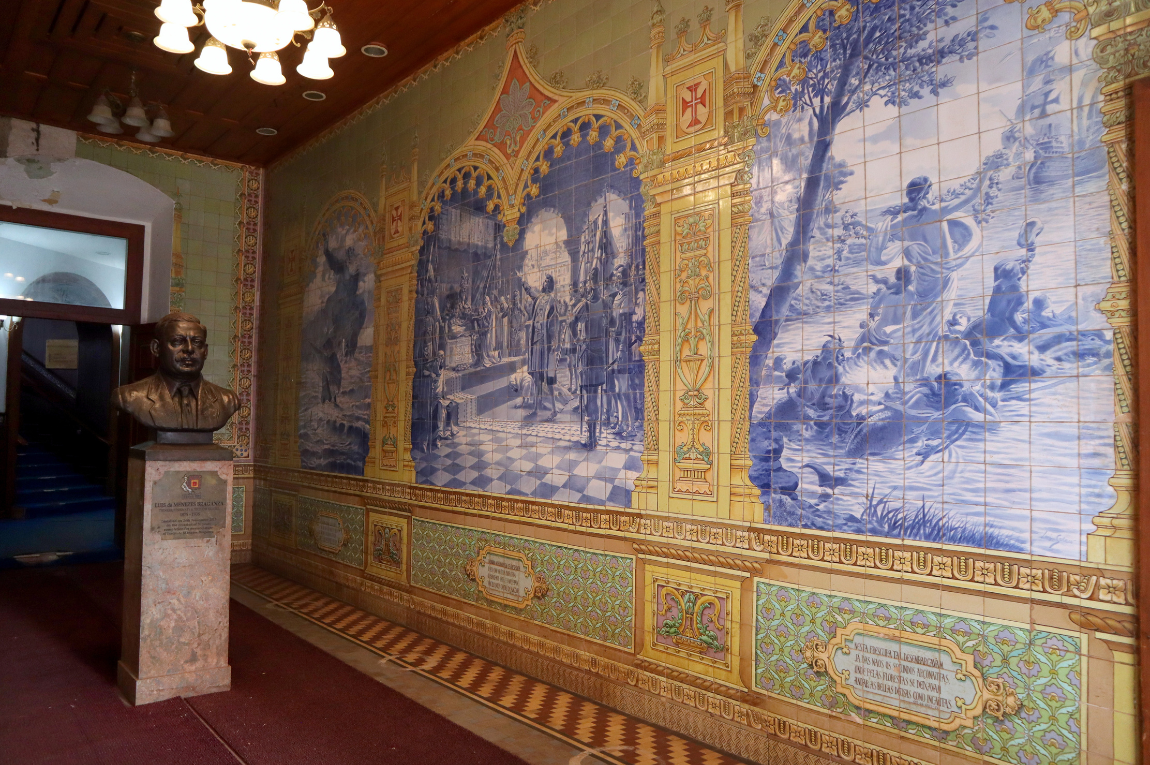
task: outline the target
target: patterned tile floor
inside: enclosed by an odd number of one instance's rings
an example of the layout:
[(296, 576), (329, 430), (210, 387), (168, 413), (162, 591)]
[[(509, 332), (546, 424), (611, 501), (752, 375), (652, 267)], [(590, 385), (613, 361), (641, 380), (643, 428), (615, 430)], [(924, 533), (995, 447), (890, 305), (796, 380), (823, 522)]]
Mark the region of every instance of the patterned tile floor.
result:
[(592, 754), (597, 760), (624, 765), (737, 765), (740, 761), (685, 738), (644, 723), (603, 706), (505, 668), (251, 565), (233, 567), (232, 582), (397, 664)]
[(605, 434), (598, 449), (588, 451), (579, 445), (579, 422), (525, 423), (477, 419), (461, 427), (454, 439), (445, 441), (430, 455), (416, 454), (418, 484), (467, 489), (600, 506), (630, 507), (630, 489), (642, 468), (639, 456), (642, 450), (641, 434), (634, 440), (623, 440), (610, 433)]

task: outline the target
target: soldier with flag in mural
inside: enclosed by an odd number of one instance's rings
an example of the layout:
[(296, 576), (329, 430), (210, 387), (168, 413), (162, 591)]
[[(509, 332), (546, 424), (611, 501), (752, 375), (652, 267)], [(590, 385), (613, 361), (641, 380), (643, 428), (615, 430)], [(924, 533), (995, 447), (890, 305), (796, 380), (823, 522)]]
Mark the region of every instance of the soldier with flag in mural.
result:
[(572, 311), (569, 326), (574, 336), (577, 348), (581, 410), (587, 422), (587, 438), (581, 443), (588, 451), (597, 447), (600, 429), (600, 395), (606, 380), (606, 371), (610, 350), (611, 324), (611, 308), (601, 293), (599, 272), (597, 268), (592, 268), (587, 279), (587, 293)]

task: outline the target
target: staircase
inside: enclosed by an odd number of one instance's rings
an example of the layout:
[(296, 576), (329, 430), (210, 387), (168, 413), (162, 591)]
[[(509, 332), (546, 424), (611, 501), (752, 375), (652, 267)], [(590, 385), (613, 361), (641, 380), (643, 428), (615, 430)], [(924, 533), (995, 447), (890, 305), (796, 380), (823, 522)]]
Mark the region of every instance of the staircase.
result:
[(115, 500), (106, 494), (103, 488), (82, 475), (44, 442), (32, 441), (18, 448), (16, 463), (16, 504), (18, 519), (0, 521), (0, 568), (37, 563), (50, 563), (66, 558), (70, 562), (117, 559), (121, 554), (114, 542)]

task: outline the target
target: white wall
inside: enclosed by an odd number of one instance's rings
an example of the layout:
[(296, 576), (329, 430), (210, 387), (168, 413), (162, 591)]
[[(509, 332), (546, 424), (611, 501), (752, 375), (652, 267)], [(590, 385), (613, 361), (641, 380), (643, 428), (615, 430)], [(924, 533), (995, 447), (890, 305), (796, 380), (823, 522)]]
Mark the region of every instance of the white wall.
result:
[(49, 158), (8, 157), (0, 161), (0, 204), (37, 209), (143, 225), (145, 234), (141, 323), (155, 322), (169, 311), (172, 255), (174, 201), (158, 189), (126, 172), (88, 160), (73, 158), (53, 161)]

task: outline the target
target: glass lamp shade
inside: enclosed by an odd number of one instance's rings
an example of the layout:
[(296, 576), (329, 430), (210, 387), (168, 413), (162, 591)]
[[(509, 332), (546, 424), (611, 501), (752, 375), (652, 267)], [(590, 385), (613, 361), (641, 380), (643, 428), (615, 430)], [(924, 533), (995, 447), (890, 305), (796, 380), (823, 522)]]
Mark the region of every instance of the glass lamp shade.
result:
[(314, 49), (327, 58), (334, 58), (342, 56), (346, 53), (346, 49), (342, 46), (341, 37), (329, 13), (320, 23), (317, 27), (312, 41), (309, 45), (309, 50)]
[(193, 51), (194, 47), (190, 40), (187, 29), (170, 22), (166, 22), (161, 25), (160, 34), (154, 38), (154, 44), (162, 50), (178, 54), (185, 54)]
[(138, 127), (146, 127), (150, 126), (150, 120), (147, 118), (143, 104), (138, 97), (133, 96), (125, 113), (121, 120), (125, 124)]
[(199, 20), (193, 10), (190, 0), (162, 0), (161, 5), (155, 9), (154, 13), (161, 21), (174, 24), (184, 28), (195, 26)]
[(280, 0), (278, 10), (279, 18), (286, 24), (290, 25), (294, 31), (306, 31), (314, 28), (315, 22), (308, 12), (305, 0)]
[(97, 128), (98, 131), (106, 134), (114, 135), (118, 135), (124, 132), (118, 121), (107, 124), (99, 124)]
[(287, 80), (283, 75), (278, 55), (274, 52), (266, 52), (261, 54), (250, 76), (254, 81), (267, 85), (283, 85)]
[(87, 118), (88, 120), (101, 125), (116, 125), (118, 121), (112, 112), (110, 104), (106, 95), (103, 94), (99, 96)]
[(334, 74), (328, 63), (327, 57), (315, 49), (314, 51), (310, 44), (304, 55), (303, 61), (297, 68), (297, 72), (303, 76), (312, 79), (321, 80), (331, 78)]
[(273, 8), (258, 2), (238, 2), (234, 0), (216, 0), (206, 8), (205, 24), (213, 37), (230, 47), (260, 53), (276, 51), (286, 46), (295, 34), (294, 28)]
[(225, 75), (230, 74), (232, 70), (229, 63), (225, 46), (212, 36), (204, 45), (199, 56), (194, 63), (197, 68), (207, 73), (217, 75)]
[(165, 110), (161, 108), (158, 113), (157, 117), (153, 121), (149, 132), (154, 135), (161, 138), (165, 138), (174, 136), (174, 132), (172, 129), (170, 120)]
[(134, 135), (137, 140), (149, 143), (155, 143), (161, 139), (149, 130), (149, 128), (142, 128)]

